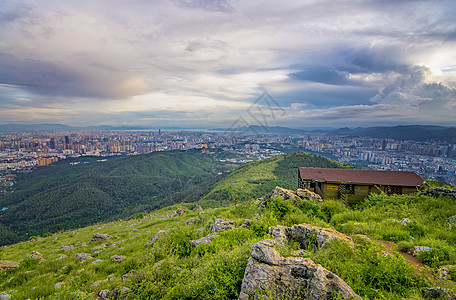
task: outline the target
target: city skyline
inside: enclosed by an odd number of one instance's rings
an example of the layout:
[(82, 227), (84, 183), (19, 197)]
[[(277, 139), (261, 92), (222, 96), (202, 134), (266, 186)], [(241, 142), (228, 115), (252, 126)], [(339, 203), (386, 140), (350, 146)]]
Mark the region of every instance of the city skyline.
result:
[(275, 102), (257, 102), (257, 113), (268, 115), (268, 126), (284, 126), (292, 128), (319, 127), (357, 127), (406, 125), (410, 124), (456, 126), (456, 21), (456, 4), (452, 1), (288, 1), (279, 5), (271, 1), (178, 0), (163, 2), (137, 0), (124, 3), (117, 1), (0, 1), (0, 115), (1, 123), (27, 123), (31, 124), (58, 123), (74, 126), (138, 126), (152, 128), (227, 128), (242, 116), (245, 125), (257, 125), (249, 109), (266, 90)]

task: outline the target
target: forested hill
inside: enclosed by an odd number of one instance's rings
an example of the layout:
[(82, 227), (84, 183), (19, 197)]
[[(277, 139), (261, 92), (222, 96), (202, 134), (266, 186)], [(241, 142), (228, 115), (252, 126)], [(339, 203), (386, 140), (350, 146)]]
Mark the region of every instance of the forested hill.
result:
[(192, 202), (200, 199), (221, 176), (217, 175), (222, 167), (207, 159), (193, 157), (179, 152), (156, 152), (151, 154), (125, 157), (112, 157), (103, 162), (100, 158), (88, 157), (61, 161), (45, 167), (40, 167), (30, 173), (22, 174), (18, 177), (16, 191), (0, 198), (0, 207), (8, 207), (6, 211), (0, 212), (0, 245), (12, 243), (45, 233), (85, 226), (91, 224), (123, 218), (140, 211), (150, 211), (180, 202)]
[(351, 167), (316, 155), (299, 152), (301, 153), (291, 153), (245, 164), (240, 167), (218, 182), (214, 187), (211, 192), (204, 197), (203, 201), (211, 203), (215, 205), (224, 202), (234, 200), (243, 200), (254, 197), (259, 197), (266, 194), (272, 190), (275, 186), (279, 186), (290, 189), (296, 189), (298, 180), (297, 170), (296, 167), (311, 167), (334, 168), (347, 168)]

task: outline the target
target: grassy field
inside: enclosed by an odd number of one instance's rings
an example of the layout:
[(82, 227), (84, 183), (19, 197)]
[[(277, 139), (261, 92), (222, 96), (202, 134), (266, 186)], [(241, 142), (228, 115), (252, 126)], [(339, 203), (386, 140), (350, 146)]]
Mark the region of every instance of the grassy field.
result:
[[(332, 200), (321, 202), (306, 199), (293, 202), (275, 198), (263, 209), (253, 200), (227, 207), (194, 211), (195, 204), (180, 204), (188, 213), (183, 216), (170, 217), (177, 206), (169, 207), (148, 215), (141, 214), (131, 219), (96, 225), (73, 231), (58, 233), (35, 240), (0, 248), (0, 260), (20, 261), (20, 268), (0, 273), (0, 290), (10, 294), (16, 299), (35, 299), (41, 297), (52, 299), (92, 299), (99, 290), (126, 287), (130, 289), (129, 299), (237, 299), (251, 247), (254, 243), (269, 237), (268, 230), (269, 226), (280, 224), (289, 226), (302, 223), (334, 228), (353, 237), (355, 244), (354, 250), (342, 243), (335, 242), (328, 248), (315, 253), (311, 251), (304, 252), (303, 256), (311, 258), (341, 277), (364, 299), (422, 299), (421, 287), (433, 285), (455, 288), (455, 281), (438, 279), (437, 271), (441, 265), (455, 265), (456, 231), (449, 228), (446, 219), (456, 214), (456, 201), (444, 197), (372, 195), (366, 202), (354, 207), (347, 207), (343, 203)], [(192, 248), (188, 242), (210, 234), (209, 227), (217, 217), (234, 218), (239, 226), (246, 218), (251, 220), (251, 227), (233, 229), (216, 235), (211, 243)], [(432, 281), (423, 274), (415, 274), (414, 269), (398, 252), (416, 245), (429, 246), (432, 250), (417, 257), (428, 266), (433, 275)], [(373, 240), (379, 239), (398, 242), (400, 247), (386, 257), (383, 253), (385, 247), (357, 236), (362, 233)], [(161, 236), (152, 248), (144, 246), (157, 231), (174, 229)], [(105, 233), (115, 237), (105, 241), (89, 242), (94, 233)], [(94, 258), (83, 262), (74, 255), (78, 253), (89, 253)], [(46, 261), (24, 257), (33, 251), (38, 251)], [(283, 255), (290, 255), (297, 246), (293, 244), (280, 250)], [(112, 255), (122, 255), (127, 258), (120, 262), (111, 261)], [(190, 218), (198, 218), (202, 223), (183, 225)], [(92, 249), (105, 243), (106, 247), (96, 254)], [(107, 279), (111, 275), (112, 279), (95, 286), (95, 281)], [(64, 245), (75, 247), (66, 251), (59, 248)], [(405, 225), (399, 222), (406, 217), (411, 221)]]

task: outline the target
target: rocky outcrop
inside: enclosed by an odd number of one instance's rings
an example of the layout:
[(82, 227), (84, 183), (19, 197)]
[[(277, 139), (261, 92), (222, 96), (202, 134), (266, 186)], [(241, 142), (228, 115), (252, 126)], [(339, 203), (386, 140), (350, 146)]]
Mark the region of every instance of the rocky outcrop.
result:
[(19, 264), (18, 262), (8, 261), (0, 261), (0, 271), (5, 271), (17, 268), (18, 266), (19, 268)]
[(278, 186), (277, 185), (267, 197), (268, 198), (275, 197), (277, 196), (282, 198), (285, 200), (291, 199), (292, 200), (299, 200), (300, 198), (294, 191), (290, 190)]
[(211, 232), (215, 232), (217, 233), (232, 229), (236, 227), (236, 221), (233, 219), (216, 219), (214, 223), (212, 224), (211, 225), (209, 229)]
[(199, 223), (203, 222), (202, 221), (202, 220), (195, 218), (191, 218), (185, 222), (184, 221), (184, 225), (191, 225)]
[(45, 260), (42, 255), (43, 254), (41, 254), (37, 251), (32, 251), (32, 253), (30, 254), (26, 254), (26, 258), (33, 258), (37, 259), (41, 261), (45, 261)]
[(248, 261), (243, 280), (239, 297), (240, 300), (255, 299), (261, 299), (260, 294), (266, 292), (271, 293), (273, 297), (312, 299), (331, 299), (335, 296), (339, 296), (344, 299), (361, 299), (341, 278), (307, 258), (295, 257), (284, 258), (274, 248), (275, 244), (275, 240), (265, 240), (256, 244), (252, 247), (251, 256)]
[(107, 234), (94, 233), (91, 240), (90, 241), (92, 242), (102, 240), (107, 240), (112, 238), (113, 237)]
[(155, 234), (151, 239), (151, 240), (144, 245), (144, 247), (146, 247), (153, 246), (153, 245), (160, 237), (162, 235), (166, 233), (170, 232), (170, 230), (161, 230)]
[(208, 244), (212, 241), (210, 240), (216, 235), (213, 233), (197, 240), (190, 240), (190, 246), (194, 248), (195, 247), (199, 246), (199, 245), (204, 243)]
[(353, 242), (351, 238), (331, 228), (323, 228), (306, 224), (298, 224), (291, 227), (292, 228), (278, 225), (269, 228), (269, 232), (277, 243), (284, 246), (291, 239), (299, 243), (302, 249), (310, 249), (316, 251), (319, 249), (327, 247), (330, 241), (337, 239), (346, 242), (352, 247), (354, 246)]
[(173, 217), (184, 215), (186, 214), (186, 211), (185, 210), (181, 208), (177, 208), (177, 210), (170, 216)]
[(91, 255), (87, 253), (78, 253), (74, 255), (76, 257), (81, 259), (81, 262), (84, 262), (85, 260), (89, 260), (93, 259)]
[(126, 257), (127, 256), (118, 255), (114, 255), (112, 256), (111, 257), (111, 261), (115, 262), (119, 262), (123, 261)]
[(424, 195), (436, 197), (440, 195), (451, 199), (456, 200), (456, 190), (449, 189), (443, 188), (436, 188), (431, 187), (429, 190), (419, 193), (420, 195)]
[(297, 189), (297, 192), (296, 192), (299, 197), (304, 198), (313, 199), (321, 202), (322, 201), (323, 201), (322, 197), (318, 194), (307, 189)]

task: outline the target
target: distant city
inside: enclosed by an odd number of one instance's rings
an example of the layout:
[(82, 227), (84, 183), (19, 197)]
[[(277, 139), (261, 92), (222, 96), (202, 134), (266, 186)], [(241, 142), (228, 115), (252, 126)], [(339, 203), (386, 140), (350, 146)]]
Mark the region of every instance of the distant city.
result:
[[(277, 155), (290, 152), (307, 152), (320, 155), (364, 169), (414, 171), (425, 179), (439, 180), (452, 185), (456, 185), (456, 148), (454, 143), (439, 141), (428, 142), (364, 137), (356, 137), (329, 135), (325, 133), (299, 134), (257, 134), (221, 132), (171, 131), (154, 130), (156, 131), (136, 131), (38, 132), (0, 132), (0, 193), (8, 193), (14, 190), (16, 173), (27, 171), (69, 158), (77, 158), (83, 156), (98, 156), (103, 157), (121, 155), (137, 155), (160, 151), (178, 150), (185, 151), (192, 150), (205, 155), (233, 163), (241, 163), (268, 158)], [(68, 163), (77, 164), (77, 159)]]

